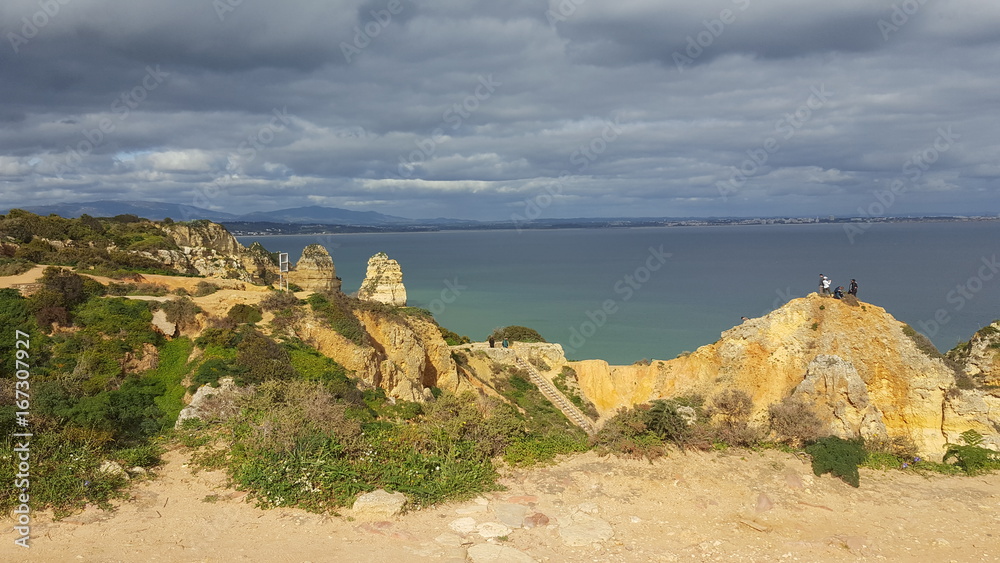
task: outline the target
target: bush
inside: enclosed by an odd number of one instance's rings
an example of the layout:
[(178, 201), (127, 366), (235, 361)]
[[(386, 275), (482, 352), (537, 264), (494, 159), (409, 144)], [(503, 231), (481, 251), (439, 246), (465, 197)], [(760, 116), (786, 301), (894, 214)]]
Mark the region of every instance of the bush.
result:
[(197, 347), (204, 349), (213, 346), (224, 348), (235, 348), (243, 338), (243, 333), (238, 332), (231, 328), (213, 327), (208, 327), (202, 331), (201, 335), (196, 338), (194, 342)]
[(335, 294), (328, 296), (318, 293), (314, 293), (308, 297), (307, 301), (316, 315), (328, 322), (331, 328), (356, 344), (361, 345), (365, 342), (368, 335), (361, 323), (353, 313), (345, 296)]
[(441, 334), (445, 341), (449, 346), (453, 346), (470, 343), (470, 338), (467, 336), (462, 336), (450, 330), (443, 327), (439, 327)]
[(195, 285), (194, 296), (197, 297), (203, 297), (217, 292), (220, 288), (218, 285), (205, 281), (200, 281)]
[(968, 475), (976, 475), (1000, 469), (1000, 453), (980, 446), (984, 437), (974, 430), (969, 429), (960, 435), (965, 445), (949, 444), (942, 461), (946, 464), (952, 457), (956, 460), (955, 465), (959, 467)]
[(490, 336), (500, 343), (504, 338), (511, 342), (516, 342), (537, 343), (535, 342), (545, 343), (546, 341), (538, 332), (533, 329), (527, 327), (514, 325), (495, 329)]
[(829, 436), (819, 439), (805, 448), (812, 458), (812, 467), (815, 474), (819, 476), (825, 473), (831, 473), (854, 487), (859, 487), (859, 477), (858, 466), (865, 461), (866, 455), (862, 440), (845, 440), (835, 436)]
[(654, 433), (648, 430), (648, 423), (647, 412), (651, 405), (645, 404), (629, 409), (621, 408), (591, 439), (591, 444), (596, 447), (598, 453), (605, 455), (609, 453), (630, 458), (646, 458), (652, 460), (666, 455), (666, 445), (662, 439)]
[(796, 446), (815, 440), (823, 434), (823, 424), (812, 407), (799, 397), (790, 396), (777, 403), (771, 404), (768, 409), (771, 428), (781, 441)]
[(0, 277), (18, 275), (26, 272), (30, 270), (34, 267), (34, 263), (27, 260), (16, 258), (2, 258), (0, 261)]
[(250, 329), (244, 336), (237, 346), (236, 365), (241, 370), (237, 377), (237, 383), (241, 385), (254, 384), (276, 379), (290, 379), (297, 375), (291, 364), (288, 352), (281, 346), (258, 331)]
[(232, 306), (227, 314), (227, 319), (236, 324), (254, 324), (262, 320), (262, 311), (257, 307), (250, 305), (240, 303)]
[(167, 321), (175, 324), (181, 329), (194, 326), (196, 323), (196, 315), (204, 311), (189, 298), (174, 299), (169, 301), (163, 302), (160, 306), (165, 313)]
[(750, 446), (759, 442), (761, 438), (760, 431), (750, 425), (749, 420), (753, 407), (752, 398), (742, 390), (728, 389), (714, 396), (712, 414), (717, 420), (715, 427), (716, 440), (726, 444), (736, 446)]
[(260, 302), (260, 306), (263, 311), (268, 311), (273, 312), (292, 308), (298, 306), (301, 302), (295, 295), (289, 292), (280, 291), (270, 293)]

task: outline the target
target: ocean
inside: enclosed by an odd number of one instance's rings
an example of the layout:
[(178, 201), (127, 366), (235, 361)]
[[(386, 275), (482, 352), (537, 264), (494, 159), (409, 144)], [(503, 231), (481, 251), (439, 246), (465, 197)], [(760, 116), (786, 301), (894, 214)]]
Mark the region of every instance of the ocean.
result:
[(720, 333), (741, 322), (741, 316), (758, 317), (791, 300), (817, 290), (821, 272), (846, 289), (852, 277), (858, 280), (860, 300), (883, 307), (927, 336), (944, 352), (1000, 316), (1000, 265), (997, 261), (1000, 222), (873, 223), (849, 240), (843, 224), (823, 224), (500, 231), (444, 231), (440, 232), (237, 237), (246, 246), (257, 240), (269, 250), (288, 252), (293, 263), (307, 244), (322, 243), (332, 255), (345, 292), (357, 291), (364, 277), (368, 258), (381, 250), (401, 264), (409, 305), (430, 309), (442, 326), (481, 341), (496, 327), (521, 324), (538, 330), (548, 341), (562, 343), (570, 359), (601, 358), (613, 364), (628, 364), (643, 359), (668, 359), (719, 339)]

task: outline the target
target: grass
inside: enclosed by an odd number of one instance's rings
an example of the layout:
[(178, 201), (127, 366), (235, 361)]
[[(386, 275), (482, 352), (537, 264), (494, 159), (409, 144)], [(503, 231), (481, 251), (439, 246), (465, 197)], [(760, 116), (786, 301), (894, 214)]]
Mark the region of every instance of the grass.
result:
[(180, 412), (183, 408), (183, 398), (187, 389), (182, 383), (185, 376), (190, 373), (192, 366), (186, 362), (193, 348), (193, 343), (187, 338), (179, 338), (168, 342), (160, 347), (160, 353), (159, 364), (157, 368), (149, 372), (145, 376), (163, 383), (166, 390), (164, 394), (155, 398), (154, 402), (163, 411), (165, 424), (171, 426), (175, 423)]

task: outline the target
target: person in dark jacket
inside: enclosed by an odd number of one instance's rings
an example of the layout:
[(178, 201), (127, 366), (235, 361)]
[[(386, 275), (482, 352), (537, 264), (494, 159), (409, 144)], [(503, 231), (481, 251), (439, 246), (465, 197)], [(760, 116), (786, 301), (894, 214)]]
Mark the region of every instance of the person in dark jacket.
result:
[(848, 291), (849, 294), (856, 297), (858, 289), (858, 285), (855, 279), (851, 279), (851, 280)]

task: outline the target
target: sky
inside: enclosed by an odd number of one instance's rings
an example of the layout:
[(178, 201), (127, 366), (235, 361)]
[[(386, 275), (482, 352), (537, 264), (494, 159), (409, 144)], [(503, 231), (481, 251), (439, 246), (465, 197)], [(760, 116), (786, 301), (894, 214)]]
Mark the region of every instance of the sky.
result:
[(107, 199), (165, 201), (236, 213), (319, 205), (416, 218), (442, 217), (515, 221), (539, 217), (888, 216), (919, 213), (1000, 214), (1000, 3), (993, 0), (680, 0), (421, 1), (401, 0), (3, 0), (0, 11), (0, 208)]

